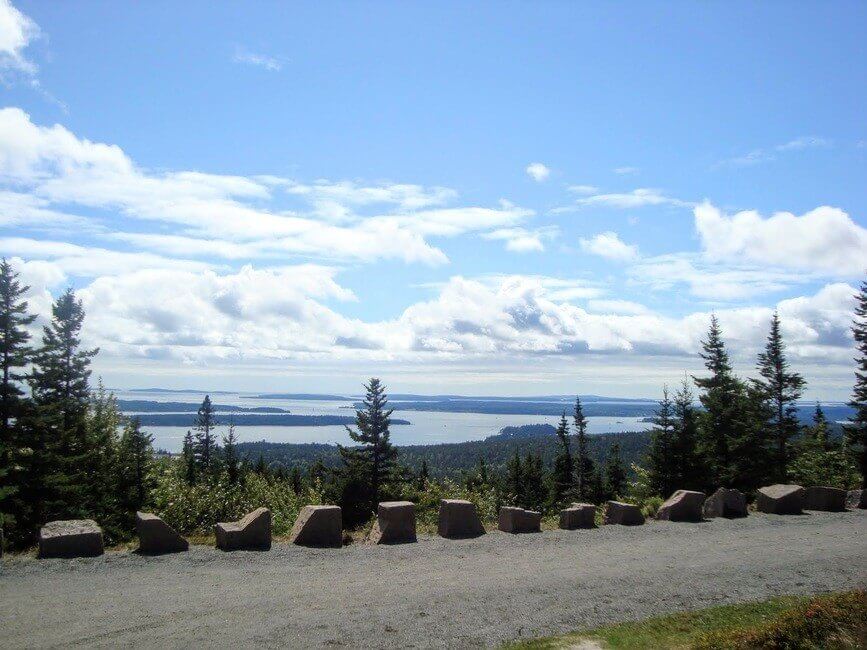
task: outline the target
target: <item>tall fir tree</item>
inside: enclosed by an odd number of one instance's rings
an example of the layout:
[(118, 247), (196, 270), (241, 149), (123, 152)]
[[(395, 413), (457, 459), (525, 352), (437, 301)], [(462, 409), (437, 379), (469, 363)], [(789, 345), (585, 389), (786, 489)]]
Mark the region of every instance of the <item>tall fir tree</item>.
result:
[[(0, 384), (0, 445), (4, 445), (7, 454), (11, 452), (13, 444), (11, 428), (13, 419), (17, 416), (20, 401), (24, 393), (20, 384), (24, 377), (23, 371), (30, 359), (31, 353), (29, 346), (30, 335), (26, 328), (36, 319), (35, 315), (28, 314), (28, 302), (22, 299), (30, 287), (21, 285), (18, 278), (19, 274), (14, 271), (8, 261), (4, 257), (0, 263), (0, 363), (2, 363), (2, 384)], [(0, 455), (0, 470), (8, 465), (8, 457)]]
[(863, 281), (857, 295), (852, 328), (857, 355), (855, 359), (856, 365), (855, 374), (856, 378), (851, 400), (848, 404), (854, 409), (854, 413), (845, 427), (845, 432), (849, 450), (853, 456), (861, 475), (862, 485), (867, 490), (867, 281)]
[(182, 451), (182, 463), (183, 477), (189, 486), (195, 485), (197, 479), (197, 465), (195, 451), (195, 443), (192, 432), (188, 430), (184, 437)]
[(38, 436), (42, 448), (34, 448), (34, 452), (45, 456), (38, 464), (47, 472), (48, 500), (44, 505), (45, 515), (59, 519), (78, 518), (88, 515), (89, 483), (87, 472), (92, 462), (90, 456), (93, 450), (89, 444), (86, 419), (89, 403), (89, 383), (91, 358), (98, 353), (98, 349), (82, 350), (80, 335), (85, 313), (81, 301), (77, 299), (71, 288), (53, 303), (51, 323), (43, 328), (42, 346), (34, 354), (30, 381), (35, 410), (33, 415), (39, 422), (31, 422), (31, 433), (34, 427), (46, 434)]
[(673, 407), (675, 433), (673, 454), (676, 468), (675, 475), (677, 489), (682, 489), (702, 491), (708, 488), (707, 481), (707, 472), (704, 461), (698, 447), (699, 432), (698, 428), (699, 416), (694, 404), (694, 396), (688, 382), (684, 377), (681, 387), (675, 395)]
[(559, 444), (559, 448), (554, 461), (552, 480), (551, 504), (557, 504), (561, 503), (570, 496), (573, 490), (574, 470), (574, 465), (569, 436), (569, 425), (564, 411), (556, 431)]
[(109, 539), (123, 536), (125, 526), (130, 522), (118, 500), (118, 482), (117, 455), (119, 440), (117, 432), (123, 421), (115, 396), (106, 390), (100, 378), (95, 391), (90, 394), (87, 418), (87, 426), (88, 448), (86, 477), (88, 485), (89, 514), (101, 522)]
[(519, 506), (523, 500), (525, 492), (524, 465), (521, 459), (518, 449), (516, 447), (513, 457), (507, 462), (506, 469), (506, 490), (511, 496), (513, 505)]
[(523, 463), (523, 484), (524, 492), (519, 503), (521, 507), (538, 511), (542, 510), (549, 492), (546, 480), (546, 474), (541, 454), (528, 452)]
[(240, 461), (238, 457), (236, 445), (237, 441), (235, 430), (234, 422), (230, 422), (227, 435), (223, 439), (223, 457), (226, 470), (226, 475), (230, 485), (237, 485), (240, 481)]
[(789, 461), (791, 440), (798, 435), (800, 426), (797, 415), (796, 402), (802, 395), (805, 382), (801, 375), (790, 370), (785, 351), (785, 346), (782, 336), (779, 316), (776, 311), (772, 317), (770, 329), (765, 349), (758, 357), (758, 369), (761, 379), (752, 381), (765, 397), (769, 405), (768, 411), (771, 415), (767, 427), (772, 439), (774, 476), (775, 480), (785, 483), (787, 466)]
[(619, 442), (615, 442), (611, 445), (606, 459), (605, 468), (604, 489), (605, 499), (613, 499), (625, 494), (627, 485), (626, 478), (626, 472), (621, 455)]
[(194, 432), (194, 451), (198, 470), (204, 474), (209, 474), (214, 469), (217, 443), (214, 430), (217, 425), (216, 417), (210, 397), (206, 395), (197, 412), (193, 428)]
[(119, 488), (124, 512), (131, 513), (140, 510), (148, 504), (151, 492), (155, 483), (153, 475), (154, 457), (152, 436), (142, 430), (139, 418), (133, 417), (127, 421), (120, 439), (118, 454), (119, 482)]
[(670, 398), (668, 387), (663, 386), (663, 398), (660, 402), (653, 420), (654, 427), (651, 432), (651, 439), (647, 459), (648, 478), (651, 489), (657, 494), (666, 498), (677, 488), (678, 476), (677, 460), (675, 456), (675, 441), (676, 437), (674, 404)]
[(430, 479), (429, 466), (428, 468), (427, 460), (423, 458), (421, 467), (417, 478), (418, 488), (420, 490), (424, 490), (426, 486)]
[(573, 415), (573, 424), (576, 435), (577, 452), (574, 460), (575, 468), (575, 491), (578, 499), (586, 501), (594, 501), (597, 497), (597, 481), (595, 465), (590, 455), (589, 440), (587, 433), (587, 419), (584, 414), (580, 398), (577, 395)]
[(365, 396), (362, 409), (356, 411), (356, 429), (346, 427), (349, 436), (359, 446), (339, 448), (344, 467), (344, 498), (354, 511), (348, 519), (351, 524), (354, 516), (367, 518), (376, 508), (384, 493), (388, 491), (395, 475), (397, 451), (390, 441), (390, 421), (392, 410), (388, 409), (385, 388), (378, 378), (372, 378), (365, 386)]
[(830, 426), (821, 404), (817, 401), (814, 413), (812, 426), (810, 427), (809, 434), (815, 441), (825, 449), (828, 450), (832, 447), (830, 439)]

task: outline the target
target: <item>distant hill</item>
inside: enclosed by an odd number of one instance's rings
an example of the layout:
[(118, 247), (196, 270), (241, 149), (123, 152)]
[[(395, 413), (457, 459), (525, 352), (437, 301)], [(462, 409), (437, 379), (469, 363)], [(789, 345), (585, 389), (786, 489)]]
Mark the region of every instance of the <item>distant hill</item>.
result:
[[(351, 425), (355, 424), (355, 418), (349, 416), (313, 415), (271, 414), (234, 413), (220, 417), (218, 412), (217, 421), (223, 424), (232, 423), (236, 426), (314, 426)], [(143, 426), (163, 426), (190, 427), (194, 425), (195, 413), (147, 413), (137, 416)], [(409, 425), (410, 421), (399, 419), (392, 419), (391, 425)]]
[(517, 426), (507, 426), (502, 428), (499, 433), (487, 437), (486, 440), (512, 438), (510, 439), (525, 438), (549, 437), (556, 434), (556, 428), (549, 424), (528, 424)]
[[(122, 412), (157, 413), (170, 413), (197, 412), (201, 405), (200, 403), (178, 402), (162, 402), (146, 400), (127, 400), (119, 399), (118, 406)], [(217, 412), (276, 413), (291, 413), (288, 409), (276, 407), (250, 407), (220, 404), (212, 404), (213, 408)]]
[(343, 401), (349, 401), (358, 398), (355, 396), (345, 396), (325, 394), (290, 393), (270, 393), (268, 394), (260, 394), (251, 396), (252, 399), (275, 399), (308, 400)]
[(132, 389), (115, 389), (119, 392), (153, 393), (196, 393), (204, 395), (234, 395), (239, 393), (232, 391), (205, 390), (185, 389), (175, 389), (153, 388), (134, 388)]
[[(453, 399), (448, 400), (411, 402), (392, 401), (388, 405), (396, 411), (427, 411), (465, 413), (542, 415), (557, 416), (565, 412), (568, 417), (573, 407), (573, 402), (520, 401)], [(587, 417), (598, 416), (621, 417), (643, 417), (652, 415), (658, 406), (652, 401), (634, 402), (624, 400), (619, 402), (599, 402), (582, 404), (584, 413)], [(350, 408), (361, 408), (360, 403), (354, 403)]]

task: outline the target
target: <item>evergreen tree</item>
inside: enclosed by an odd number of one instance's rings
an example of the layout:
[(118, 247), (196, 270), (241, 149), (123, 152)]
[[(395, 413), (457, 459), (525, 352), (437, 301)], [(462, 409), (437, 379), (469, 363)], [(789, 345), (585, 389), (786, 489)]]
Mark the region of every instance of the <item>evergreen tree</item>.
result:
[(194, 423), (195, 438), (194, 449), (197, 467), (202, 473), (210, 473), (214, 468), (215, 461), (216, 443), (214, 429), (217, 425), (215, 414), (209, 395), (207, 394), (198, 410)]
[(680, 389), (675, 396), (673, 408), (674, 414), (675, 429), (673, 454), (676, 468), (675, 474), (677, 489), (682, 489), (702, 491), (708, 488), (705, 463), (698, 449), (698, 439), (699, 435), (698, 426), (698, 413), (693, 403), (694, 397), (687, 380), (684, 379)]
[(88, 510), (89, 515), (101, 522), (109, 539), (124, 536), (129, 523), (126, 511), (119, 502), (118, 487), (117, 453), (119, 442), (117, 432), (123, 418), (119, 410), (115, 396), (106, 390), (100, 379), (97, 388), (90, 396), (87, 417), (87, 444), (88, 448), (86, 473)]
[(423, 491), (430, 479), (429, 468), (426, 459), (423, 459), (421, 468), (417, 479), (418, 489)]
[(317, 457), (308, 470), (308, 475), (311, 483), (315, 485), (320, 485), (324, 483), (327, 476), (328, 470), (321, 457)]
[(343, 492), (348, 503), (356, 509), (356, 515), (366, 517), (375, 510), (383, 493), (394, 479), (397, 451), (391, 443), (389, 427), (392, 410), (387, 409), (387, 396), (384, 388), (379, 379), (373, 377), (365, 387), (366, 393), (363, 403), (364, 408), (356, 411), (356, 430), (346, 427), (349, 436), (358, 446), (350, 448), (341, 446), (339, 450), (344, 464), (344, 477), (347, 481)]
[(91, 464), (86, 418), (89, 402), (90, 360), (99, 350), (81, 350), (80, 333), (84, 317), (84, 309), (70, 288), (53, 303), (51, 324), (43, 328), (42, 347), (35, 353), (30, 379), (32, 395), (36, 407), (30, 429), (45, 432), (48, 436), (39, 436), (41, 443), (47, 443), (33, 451), (44, 456), (38, 463), (48, 473), (46, 484), (49, 488), (45, 510), (47, 516), (58, 519), (78, 518), (88, 515), (88, 482), (87, 471)]
[(771, 326), (765, 349), (758, 357), (758, 370), (762, 378), (753, 382), (759, 388), (769, 402), (771, 417), (767, 425), (773, 439), (775, 479), (785, 482), (790, 442), (799, 432), (799, 422), (797, 416), (796, 403), (802, 394), (805, 383), (804, 379), (798, 373), (790, 371), (781, 332), (779, 314), (775, 312), (771, 321)]
[(235, 429), (234, 423), (230, 422), (228, 429), (228, 434), (223, 439), (223, 454), (227, 478), (230, 485), (237, 485), (240, 481), (240, 463), (237, 455)]
[(184, 438), (182, 450), (182, 465), (184, 473), (184, 478), (188, 485), (192, 486), (197, 482), (197, 466), (195, 452), (195, 444), (192, 432), (188, 430)]
[(546, 476), (541, 455), (528, 452), (523, 464), (523, 483), (524, 491), (520, 504), (521, 507), (538, 511), (542, 510), (549, 491), (546, 485)]
[(523, 501), (525, 493), (524, 466), (521, 460), (517, 447), (513, 457), (507, 464), (506, 471), (506, 490), (512, 497), (513, 505), (520, 505)]
[(261, 476), (267, 476), (269, 472), (264, 457), (263, 453), (260, 453), (253, 470), (255, 473)]
[(580, 397), (576, 396), (573, 418), (573, 423), (577, 440), (577, 455), (574, 460), (575, 468), (575, 489), (577, 498), (585, 501), (597, 499), (595, 466), (589, 452), (589, 439), (587, 433), (587, 420), (583, 413)]
[(552, 480), (551, 504), (557, 504), (561, 503), (571, 493), (573, 485), (574, 465), (570, 444), (568, 423), (564, 412), (561, 417), (556, 433), (560, 445), (560, 449), (555, 457)]
[(154, 463), (152, 441), (152, 436), (141, 430), (140, 418), (133, 417), (128, 419), (120, 440), (118, 454), (119, 481), (121, 498), (123, 510), (128, 513), (133, 513), (144, 508), (149, 503), (150, 493), (155, 483), (152, 473)]
[(0, 469), (6, 469), (9, 463), (8, 456), (12, 451), (13, 443), (11, 429), (11, 420), (17, 416), (19, 402), (24, 394), (18, 383), (24, 379), (22, 371), (29, 361), (31, 353), (28, 344), (30, 336), (26, 328), (33, 322), (36, 316), (27, 314), (28, 303), (22, 298), (31, 287), (19, 285), (18, 276), (4, 257), (0, 263), (0, 364), (2, 364), (2, 384), (0, 384), (0, 447), (4, 447), (4, 453), (0, 457)]
[(653, 421), (654, 427), (651, 433), (651, 441), (647, 459), (647, 467), (650, 488), (657, 494), (666, 498), (677, 488), (678, 474), (677, 460), (674, 453), (676, 436), (675, 429), (674, 404), (670, 398), (667, 385), (663, 389), (663, 398), (660, 402)]
[(620, 453), (620, 446), (619, 442), (614, 442), (611, 446), (608, 453), (605, 466), (605, 475), (604, 486), (606, 499), (613, 499), (625, 494), (627, 485), (626, 480), (626, 471)]
[(820, 404), (817, 401), (813, 419), (813, 423), (810, 429), (809, 434), (818, 444), (826, 450), (830, 450), (832, 446), (830, 442), (829, 432), (830, 428), (829, 423)]
[(293, 467), (290, 476), (290, 484), (295, 495), (299, 495), (301, 494), (303, 483), (301, 472), (297, 465)]
[(857, 353), (855, 374), (856, 379), (851, 400), (848, 404), (856, 411), (845, 428), (849, 450), (853, 455), (861, 475), (862, 486), (867, 489), (867, 281), (863, 281), (857, 296), (852, 328)]

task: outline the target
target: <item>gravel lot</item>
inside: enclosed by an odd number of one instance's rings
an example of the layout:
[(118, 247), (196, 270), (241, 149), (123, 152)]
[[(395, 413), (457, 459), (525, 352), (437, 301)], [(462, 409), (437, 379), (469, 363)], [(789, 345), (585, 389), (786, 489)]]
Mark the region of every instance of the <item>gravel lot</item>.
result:
[(589, 531), (553, 531), (516, 537), (498, 532), (473, 540), (450, 541), (426, 536), (416, 544), (388, 547), (354, 545), (338, 550), (304, 549), (276, 543), (270, 552), (220, 552), (203, 546), (173, 556), (143, 557), (133, 553), (110, 553), (100, 558), (68, 560), (3, 559), (0, 571), (0, 646), (7, 648), (72, 646), (205, 647), (459, 647), (494, 646), (505, 640), (561, 633), (585, 626), (790, 593), (808, 593), (867, 585), (867, 511), (779, 516), (755, 514), (742, 521), (715, 520), (696, 524), (653, 522), (634, 528), (611, 526)]

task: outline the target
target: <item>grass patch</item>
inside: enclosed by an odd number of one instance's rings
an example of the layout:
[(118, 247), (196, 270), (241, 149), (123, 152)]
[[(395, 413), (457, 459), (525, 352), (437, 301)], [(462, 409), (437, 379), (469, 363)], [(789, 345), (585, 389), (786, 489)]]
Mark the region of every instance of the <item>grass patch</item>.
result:
[(582, 642), (594, 642), (603, 648), (622, 649), (692, 648), (704, 650), (723, 650), (765, 648), (810, 649), (829, 648), (847, 649), (867, 647), (867, 592), (857, 591), (813, 597), (785, 596), (765, 601), (722, 606), (691, 612), (685, 612), (633, 622), (618, 623), (561, 636), (510, 644), (508, 648), (530, 650), (580, 648)]

